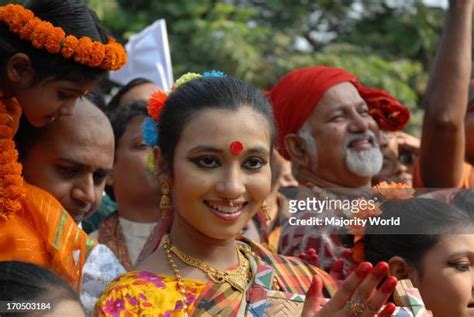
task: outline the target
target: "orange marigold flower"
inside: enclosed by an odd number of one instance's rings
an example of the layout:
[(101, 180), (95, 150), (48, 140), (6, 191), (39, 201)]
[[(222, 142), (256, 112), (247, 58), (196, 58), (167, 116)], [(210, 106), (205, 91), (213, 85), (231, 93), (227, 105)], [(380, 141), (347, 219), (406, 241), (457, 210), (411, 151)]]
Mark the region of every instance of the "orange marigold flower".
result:
[(29, 40), (30, 36), (33, 31), (41, 22), (41, 21), (39, 18), (35, 17), (34, 18), (30, 20), (20, 29), (19, 34), (22, 39)]
[(162, 108), (163, 108), (168, 97), (169, 96), (160, 90), (156, 90), (151, 96), (148, 102), (147, 107), (148, 113), (152, 118), (155, 122), (157, 122), (159, 117), (159, 114)]
[[(22, 167), (17, 161), (18, 153), (15, 148), (15, 144), (13, 140), (9, 139), (0, 139), (0, 152), (2, 153), (0, 157), (0, 218), (7, 219), (13, 213), (17, 211), (21, 208), (20, 199), (25, 195), (21, 171)], [(0, 101), (3, 104), (0, 108), (2, 108), (4, 113), (0, 113), (0, 117), (9, 115), (5, 113), (6, 107), (4, 102)]]
[(77, 46), (79, 41), (76, 37), (72, 36), (68, 35), (70, 36), (66, 36), (60, 44), (62, 47), (61, 52), (64, 58), (69, 58), (74, 55)]
[(109, 69), (113, 70), (114, 69), (113, 65), (115, 65), (116, 61), (116, 56), (114, 52), (113, 47), (109, 46), (107, 46), (105, 51), (105, 55), (104, 59), (101, 64), (100, 67), (104, 69)]
[(48, 51), (49, 52), (55, 54), (55, 53), (59, 53), (61, 50), (61, 42), (64, 38), (65, 36), (65, 32), (61, 29), (62, 28), (54, 27), (48, 35), (46, 39), (45, 46), (45, 47)]
[(95, 67), (100, 66), (101, 63), (105, 56), (105, 47), (102, 43), (95, 41), (97, 42), (93, 42), (91, 58), (91, 62), (90, 62), (89, 66)]
[(50, 30), (50, 26), (52, 29), (52, 25), (48, 22), (41, 22), (40, 24), (36, 26), (36, 27), (30, 35), (30, 40), (33, 46), (36, 48), (40, 49), (44, 47), (46, 40), (47, 37)]
[(92, 51), (93, 43), (91, 39), (87, 37), (81, 37), (78, 42), (76, 49), (76, 51), (74, 57), (75, 61), (82, 64), (86, 64), (89, 62), (91, 53)]
[(14, 131), (11, 127), (3, 125), (1, 125), (0, 128), (0, 136), (9, 138), (12, 137), (13, 137), (13, 133)]
[(34, 15), (32, 11), (28, 10), (18, 10), (19, 8), (24, 9), (20, 6), (18, 5), (14, 5), (16, 6), (8, 8), (4, 11), (4, 18), (7, 23), (9, 26), (10, 31), (17, 33), (24, 25), (28, 20), (33, 18)]
[(406, 184), (391, 182), (393, 183), (381, 182), (381, 183), (373, 187), (374, 194), (378, 194), (383, 196), (387, 199), (398, 200), (402, 200), (412, 198), (414, 197), (415, 190)]

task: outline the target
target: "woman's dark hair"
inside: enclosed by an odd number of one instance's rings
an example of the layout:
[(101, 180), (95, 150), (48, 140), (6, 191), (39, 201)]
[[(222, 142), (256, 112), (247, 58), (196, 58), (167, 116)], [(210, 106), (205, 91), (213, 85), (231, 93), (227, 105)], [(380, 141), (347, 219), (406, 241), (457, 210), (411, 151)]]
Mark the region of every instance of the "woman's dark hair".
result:
[[(37, 265), (15, 261), (0, 262), (0, 301), (16, 302), (25, 301), (29, 301), (51, 303), (51, 310), (54, 309), (55, 304), (63, 300), (71, 300), (76, 302), (82, 307), (79, 296), (67, 283), (50, 271)], [(21, 315), (12, 313), (11, 316), (19, 316)], [(9, 314), (2, 313), (2, 316), (9, 316)]]
[[(176, 146), (187, 123), (193, 118), (203, 111), (211, 109), (236, 111), (243, 107), (249, 107), (258, 113), (262, 114), (266, 119), (268, 123), (271, 135), (272, 149), (276, 133), (272, 109), (268, 101), (258, 89), (243, 81), (230, 77), (204, 77), (187, 82), (171, 93), (160, 115), (158, 131), (159, 135), (159, 147), (164, 158), (167, 162), (170, 169), (172, 172), (174, 154)], [(230, 116), (228, 120), (233, 120)]]
[[(106, 71), (98, 67), (93, 68), (74, 62), (74, 59), (66, 59), (60, 54), (52, 54), (43, 49), (37, 49), (28, 41), (21, 39), (18, 34), (11, 32), (6, 24), (0, 22), (0, 70), (2, 75), (2, 82), (6, 77), (6, 66), (11, 56), (18, 53), (24, 53), (29, 57), (35, 72), (35, 76), (33, 84), (37, 83), (46, 78), (51, 77), (58, 80), (68, 80), (77, 82), (81, 82), (93, 80), (98, 80), (105, 76)], [(107, 43), (107, 33), (94, 12), (89, 9), (81, 0), (32, 0), (26, 2), (24, 6), (32, 11), (39, 18), (63, 29), (67, 35), (73, 35), (78, 38), (86, 36), (96, 41)], [(3, 81), (2, 85), (7, 84)]]
[(474, 216), (474, 190), (470, 189), (465, 189), (460, 191), (455, 195), (455, 196), (453, 200), (453, 204), (471, 217)]
[(469, 227), (474, 224), (474, 219), (466, 213), (457, 208), (448, 205), (435, 199), (425, 198), (413, 198), (408, 200), (398, 201), (387, 201), (381, 205), (382, 213), (380, 219), (389, 219), (392, 217), (400, 217), (400, 226), (385, 226), (377, 225), (367, 226), (364, 238), (365, 260), (375, 264), (381, 261), (387, 261), (394, 256), (402, 257), (408, 263), (412, 265), (422, 274), (422, 260), (426, 252), (438, 243), (444, 234), (463, 233), (469, 232)]
[[(123, 109), (118, 109), (114, 112), (108, 114), (114, 132), (115, 144), (115, 151), (117, 151), (122, 137), (131, 121), (137, 117), (141, 117), (146, 118), (147, 116), (146, 101), (135, 101), (125, 108)], [(115, 202), (115, 198), (112, 186), (106, 185), (105, 187), (105, 191), (110, 198)]]
[(120, 108), (122, 97), (126, 94), (132, 89), (138, 86), (145, 84), (153, 84), (153, 82), (147, 79), (143, 78), (135, 78), (129, 82), (125, 85), (121, 87), (118, 91), (112, 98), (109, 102), (106, 107), (106, 111), (107, 113), (112, 112)]
[[(14, 137), (14, 140), (18, 151), (19, 157), (19, 161), (22, 162), (26, 159), (29, 150), (42, 138), (45, 131), (46, 131), (45, 127), (36, 127), (32, 126), (23, 114), (20, 121), (18, 130)], [(97, 107), (102, 110), (99, 105), (104, 98), (99, 95), (89, 94), (84, 97)]]

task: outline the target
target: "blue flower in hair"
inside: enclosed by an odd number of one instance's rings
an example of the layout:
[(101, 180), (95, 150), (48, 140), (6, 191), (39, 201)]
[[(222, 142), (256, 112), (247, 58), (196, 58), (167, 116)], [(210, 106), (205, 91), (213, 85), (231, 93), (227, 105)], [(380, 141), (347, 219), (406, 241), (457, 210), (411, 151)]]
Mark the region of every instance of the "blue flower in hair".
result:
[(224, 73), (220, 71), (214, 70), (210, 70), (212, 71), (207, 71), (203, 73), (203, 77), (225, 77), (228, 76)]
[(158, 124), (155, 124), (155, 121), (150, 117), (148, 117), (145, 122), (143, 129), (143, 136), (144, 140), (149, 147), (153, 147), (157, 145), (158, 145), (158, 141), (159, 139), (157, 131), (158, 131)]

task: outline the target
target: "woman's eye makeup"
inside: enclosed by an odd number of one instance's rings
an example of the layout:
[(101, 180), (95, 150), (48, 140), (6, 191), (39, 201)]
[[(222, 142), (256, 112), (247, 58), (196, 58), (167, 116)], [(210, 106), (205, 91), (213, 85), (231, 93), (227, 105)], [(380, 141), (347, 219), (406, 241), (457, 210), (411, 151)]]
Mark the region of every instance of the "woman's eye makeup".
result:
[[(189, 160), (197, 166), (203, 168), (214, 168), (219, 167), (223, 164), (220, 159), (214, 156), (210, 155), (205, 155), (192, 158)], [(250, 170), (256, 170), (261, 169), (268, 162), (262, 158), (258, 157), (248, 157), (241, 163), (241, 167)]]
[(204, 156), (200, 156), (189, 159), (197, 166), (203, 168), (212, 168), (219, 167), (221, 163), (217, 157), (209, 155), (202, 155)]
[(250, 157), (243, 162), (242, 167), (247, 168), (245, 169), (256, 170), (261, 169), (263, 166), (267, 164), (267, 162), (263, 159), (259, 157)]

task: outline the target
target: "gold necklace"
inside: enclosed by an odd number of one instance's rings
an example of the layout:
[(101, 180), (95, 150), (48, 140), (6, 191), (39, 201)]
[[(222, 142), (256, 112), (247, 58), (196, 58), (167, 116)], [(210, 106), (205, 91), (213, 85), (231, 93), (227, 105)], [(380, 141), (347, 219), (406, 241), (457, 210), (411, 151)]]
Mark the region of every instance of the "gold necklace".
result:
[(164, 245), (165, 251), (168, 250), (179, 258), (183, 263), (197, 268), (206, 273), (211, 281), (220, 284), (226, 282), (239, 291), (243, 292), (248, 284), (251, 278), (250, 262), (242, 253), (240, 248), (237, 246), (237, 251), (239, 262), (238, 268), (234, 270), (225, 270), (217, 268), (191, 256), (186, 254), (175, 246), (171, 244), (169, 236), (166, 236), (164, 240)]

